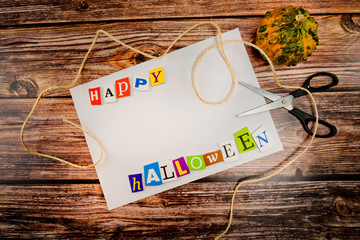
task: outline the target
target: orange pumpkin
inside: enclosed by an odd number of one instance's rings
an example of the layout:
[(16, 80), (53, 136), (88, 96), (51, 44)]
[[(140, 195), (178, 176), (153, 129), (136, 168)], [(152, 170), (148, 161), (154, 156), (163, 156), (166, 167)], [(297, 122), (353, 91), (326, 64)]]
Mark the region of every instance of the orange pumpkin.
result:
[(308, 58), (316, 48), (319, 43), (319, 39), (317, 31), (318, 29), (318, 24), (313, 17), (310, 16), (308, 11), (303, 7), (286, 6), (286, 7), (277, 9), (266, 13), (265, 17), (257, 30), (256, 43), (270, 58), (274, 64), (282, 64), (290, 66), (294, 66), (301, 61), (306, 61)]

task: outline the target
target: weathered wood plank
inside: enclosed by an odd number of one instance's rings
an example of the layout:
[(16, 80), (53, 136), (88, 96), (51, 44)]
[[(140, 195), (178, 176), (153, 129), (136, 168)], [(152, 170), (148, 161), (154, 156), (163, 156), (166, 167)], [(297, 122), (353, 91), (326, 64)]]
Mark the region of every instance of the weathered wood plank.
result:
[[(338, 129), (338, 134), (330, 139), (317, 139), (307, 154), (282, 173), (281, 176), (290, 177), (298, 176), (311, 177), (345, 174), (350, 175), (359, 173), (358, 162), (359, 158), (360, 134), (358, 126), (360, 125), (359, 105), (355, 104), (359, 98), (360, 92), (327, 93), (318, 93), (314, 95), (318, 102), (319, 113), (321, 118), (335, 125)], [(52, 160), (34, 156), (23, 149), (20, 143), (19, 134), (21, 125), (32, 106), (34, 99), (0, 99), (0, 117), (0, 131), (2, 138), (0, 138), (0, 180), (6, 181), (13, 180), (83, 179), (97, 179), (94, 169), (86, 170), (81, 170), (61, 164)], [(84, 165), (89, 164), (91, 160), (83, 135), (80, 131), (62, 122), (62, 118), (78, 121), (74, 107), (71, 99), (63, 98), (44, 98), (40, 104), (29, 124), (24, 136), (29, 147), (40, 151), (62, 157), (76, 163)], [(284, 145), (285, 150), (277, 154), (248, 163), (222, 173), (209, 177), (205, 181), (236, 181), (241, 178), (266, 171), (276, 166), (282, 161), (299, 153), (299, 147), (306, 144), (306, 135), (298, 121), (284, 110), (272, 110), (272, 115), (278, 131)], [(310, 103), (309, 99), (303, 98), (302, 100), (297, 99), (295, 103), (299, 108), (311, 113)]]
[[(84, 239), (139, 239), (139, 235), (143, 239), (212, 239), (224, 229), (227, 222), (231, 197), (236, 183), (201, 183), (197, 182), (185, 185), (113, 210), (108, 212), (99, 184), (58, 185), (0, 185), (0, 237), (21, 239), (25, 238)], [(359, 223), (360, 215), (360, 186), (358, 182), (268, 182), (246, 185), (239, 190), (236, 200), (233, 223), (227, 237), (240, 239), (356, 239), (360, 234), (360, 227)]]
[[(148, 19), (210, 17), (230, 17), (263, 15), (268, 11), (290, 4), (280, 0), (269, 1), (263, 0), (250, 1), (246, 0), (236, 1), (227, 0), (215, 1), (199, 1), (191, 0), (183, 1), (179, 0), (175, 1), (135, 0), (130, 1), (125, 1), (107, 0), (105, 4), (102, 0), (96, 0), (88, 1), (84, 0), (70, 1), (61, 1), (39, 0), (35, 1), (13, 0), (0, 3), (0, 25), (19, 25), (24, 24), (47, 23), (87, 22), (96, 21)], [(291, 5), (298, 6), (303, 6), (313, 14), (360, 13), (360, 6), (356, 0), (349, 0), (345, 1), (337, 0), (316, 1), (306, 2), (299, 0), (291, 1)]]
[[(170, 44), (182, 31), (196, 23), (204, 21), (203, 20), (166, 21), (125, 22), (108, 24), (93, 24), (19, 28), (3, 29), (0, 33), (0, 97), (34, 97), (42, 90), (53, 85), (70, 83), (74, 78), (82, 59), (89, 47), (97, 29), (101, 28), (107, 30), (128, 44), (159, 54), (167, 48)], [(360, 69), (360, 53), (359, 29), (355, 22), (359, 19), (360, 15), (352, 16), (330, 15), (332, 16), (316, 16), (319, 23), (320, 45), (307, 62), (299, 64), (295, 67), (277, 67), (278, 73), (282, 83), (300, 85), (308, 75), (318, 71), (330, 71), (340, 76), (340, 83), (337, 89), (346, 90), (360, 89), (358, 84)], [(127, 67), (143, 61), (144, 58), (119, 46), (107, 37), (101, 37), (85, 67), (80, 83), (87, 82), (119, 70), (120, 69), (109, 64), (109, 60), (119, 54), (126, 60), (120, 60), (112, 63), (123, 67)], [(235, 18), (233, 19), (216, 19), (224, 31), (239, 27), (244, 40), (254, 41), (256, 29), (262, 18)], [(270, 68), (254, 49), (248, 49), (249, 55), (261, 85), (269, 89), (276, 89)], [(186, 46), (212, 36), (216, 33), (208, 25), (192, 32), (177, 44), (176, 49)], [(51, 94), (57, 96), (69, 96), (68, 90)]]

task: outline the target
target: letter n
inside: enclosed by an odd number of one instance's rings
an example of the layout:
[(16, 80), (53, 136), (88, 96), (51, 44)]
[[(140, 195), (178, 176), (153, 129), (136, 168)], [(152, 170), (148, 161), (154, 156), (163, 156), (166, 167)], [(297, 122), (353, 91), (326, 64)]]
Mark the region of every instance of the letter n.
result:
[(264, 126), (260, 126), (253, 134), (252, 132), (252, 136), (260, 152), (263, 152), (267, 150), (273, 148), (271, 147), (275, 146), (275, 142), (272, 137), (270, 133)]

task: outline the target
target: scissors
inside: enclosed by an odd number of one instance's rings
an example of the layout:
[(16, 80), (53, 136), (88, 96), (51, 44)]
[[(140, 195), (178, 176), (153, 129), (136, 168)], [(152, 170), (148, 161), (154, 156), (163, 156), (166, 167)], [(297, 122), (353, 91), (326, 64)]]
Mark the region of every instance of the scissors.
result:
[[(238, 117), (254, 114), (278, 108), (282, 107), (286, 109), (300, 121), (305, 131), (311, 135), (314, 133), (309, 129), (308, 124), (316, 121), (316, 117), (313, 116), (302, 111), (297, 108), (293, 107), (293, 99), (309, 94), (305, 91), (300, 89), (289, 93), (289, 96), (283, 97), (262, 89), (246, 83), (239, 81), (239, 85), (240, 84), (267, 98), (271, 100), (272, 102), (258, 107), (244, 112), (236, 115)], [(329, 88), (338, 84), (338, 77), (332, 73), (326, 72), (320, 72), (309, 76), (302, 86), (311, 92), (321, 92)], [(325, 135), (317, 134), (314, 136), (321, 138), (328, 138), (334, 136), (337, 132), (336, 127), (325, 121), (319, 119), (318, 123), (326, 127), (329, 130)], [(331, 77), (332, 82), (326, 85), (323, 85), (319, 87), (312, 87), (310, 84), (311, 80), (316, 81), (317, 76), (327, 76)]]

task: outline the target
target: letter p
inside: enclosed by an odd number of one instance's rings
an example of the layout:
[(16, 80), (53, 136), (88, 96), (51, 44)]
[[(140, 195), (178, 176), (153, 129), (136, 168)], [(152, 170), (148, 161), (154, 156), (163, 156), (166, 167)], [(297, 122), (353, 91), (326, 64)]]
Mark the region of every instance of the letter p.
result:
[(119, 98), (123, 97), (130, 96), (130, 85), (129, 78), (125, 78), (115, 81), (116, 89), (116, 97)]
[(136, 78), (134, 84), (133, 88), (140, 91), (149, 91), (150, 89), (150, 87), (149, 80), (141, 78)]

